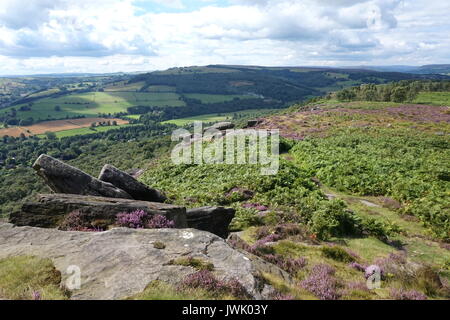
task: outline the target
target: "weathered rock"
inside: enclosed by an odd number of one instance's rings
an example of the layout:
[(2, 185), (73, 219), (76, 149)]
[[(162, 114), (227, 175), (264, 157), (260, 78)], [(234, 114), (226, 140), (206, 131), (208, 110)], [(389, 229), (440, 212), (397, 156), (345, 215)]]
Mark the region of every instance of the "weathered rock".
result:
[[(68, 275), (68, 266), (77, 266), (81, 273), (81, 287), (72, 291), (72, 299), (122, 299), (142, 292), (151, 281), (158, 280), (175, 284), (196, 271), (192, 267), (173, 265), (168, 262), (181, 257), (190, 256), (203, 259), (213, 264), (215, 275), (220, 279), (238, 279), (252, 297), (261, 299), (265, 284), (260, 276), (259, 264), (268, 264), (260, 261), (256, 264), (244, 254), (232, 248), (222, 239), (210, 233), (192, 229), (153, 229), (153, 230), (118, 228), (103, 232), (73, 232), (27, 227), (14, 227), (10, 224), (0, 224), (0, 258), (22, 255), (31, 255), (44, 258), (50, 258), (61, 273), (63, 284), (73, 275), (73, 270)], [(163, 242), (165, 249), (154, 248), (154, 242)]]
[(235, 210), (231, 208), (217, 207), (200, 207), (202, 208), (188, 209), (186, 213), (187, 217), (187, 221), (188, 227), (211, 232), (223, 238), (227, 237), (229, 232), (228, 227), (235, 215)]
[(163, 202), (167, 199), (165, 195), (161, 192), (155, 189), (150, 188), (144, 184), (138, 181), (130, 175), (122, 171), (111, 165), (106, 164), (102, 169), (98, 178), (99, 180), (110, 183), (120, 189), (125, 191), (133, 198), (137, 200), (149, 201), (154, 202)]
[(169, 219), (174, 221), (176, 228), (187, 228), (186, 215), (186, 208), (178, 206), (160, 203), (114, 198), (66, 194), (43, 194), (38, 196), (38, 201), (25, 203), (19, 212), (15, 212), (10, 215), (10, 222), (20, 226), (31, 226), (51, 228), (58, 226), (67, 214), (73, 211), (77, 210), (83, 213), (89, 221), (103, 220), (105, 224), (114, 224), (116, 213), (123, 212), (130, 212), (136, 210), (143, 210), (151, 214), (157, 214), (162, 215)]
[(260, 123), (261, 121), (257, 119), (250, 119), (252, 120), (248, 120), (247, 123), (247, 127), (254, 127)]
[(33, 167), (39, 176), (41, 176), (52, 190), (57, 193), (61, 193), (87, 195), (100, 196), (116, 198), (120, 198), (131, 199), (131, 196), (126, 192), (109, 183), (101, 181), (78, 169), (54, 158), (44, 154), (43, 154), (34, 162)]
[(213, 129), (220, 130), (220, 131), (234, 128), (235, 125), (233, 123), (229, 122), (220, 122), (210, 126), (212, 127), (205, 128), (205, 131), (209, 129)]

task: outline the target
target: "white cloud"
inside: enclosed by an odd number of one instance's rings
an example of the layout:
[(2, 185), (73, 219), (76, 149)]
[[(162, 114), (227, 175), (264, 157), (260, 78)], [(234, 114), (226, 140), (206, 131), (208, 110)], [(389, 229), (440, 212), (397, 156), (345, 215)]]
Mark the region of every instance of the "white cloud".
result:
[(173, 0), (149, 0), (154, 4), (180, 9), (179, 13), (161, 13), (143, 12), (141, 6), (145, 0), (50, 0), (29, 1), (21, 0), (0, 0), (0, 63), (0, 74), (44, 72), (73, 72), (72, 68), (80, 71), (99, 72), (144, 70), (194, 64), (199, 65), (215, 63), (283, 65), (396, 64), (400, 62), (412, 64), (447, 62), (450, 43), (448, 38), (450, 3), (437, 0), (418, 0), (414, 1), (388, 0), (230, 0), (229, 6), (217, 6), (215, 1), (203, 0), (201, 9), (189, 10), (189, 1)]

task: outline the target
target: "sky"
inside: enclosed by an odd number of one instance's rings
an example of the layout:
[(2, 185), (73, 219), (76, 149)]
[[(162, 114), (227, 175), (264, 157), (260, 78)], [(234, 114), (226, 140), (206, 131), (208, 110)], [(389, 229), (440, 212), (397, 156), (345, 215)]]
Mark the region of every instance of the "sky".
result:
[(450, 1), (442, 0), (94, 0), (0, 0), (0, 75), (11, 75), (53, 73), (97, 73), (151, 71), (184, 66), (218, 64), (280, 66), (349, 66), (372, 65), (416, 65), (450, 63)]

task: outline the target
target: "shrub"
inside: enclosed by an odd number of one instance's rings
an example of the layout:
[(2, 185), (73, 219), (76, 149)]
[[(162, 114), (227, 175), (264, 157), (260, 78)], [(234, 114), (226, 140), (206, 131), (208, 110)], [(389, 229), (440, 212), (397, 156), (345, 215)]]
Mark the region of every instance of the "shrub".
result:
[(346, 263), (349, 263), (355, 261), (355, 258), (342, 248), (338, 246), (326, 246), (321, 248), (322, 253), (325, 257), (338, 261)]
[(170, 228), (174, 228), (175, 223), (164, 216), (160, 215), (154, 215), (149, 221), (147, 225), (148, 228), (153, 229)]
[(227, 281), (223, 281), (219, 280), (208, 270), (202, 270), (187, 276), (183, 281), (181, 285), (182, 289), (190, 288), (197, 289), (203, 289), (216, 296), (224, 295), (229, 294), (235, 297), (244, 299), (250, 297), (246, 290), (238, 280), (232, 279)]
[(368, 266), (362, 265), (356, 262), (353, 262), (348, 265), (348, 266), (356, 270), (363, 272), (365, 272), (365, 271), (367, 267)]
[(59, 228), (60, 230), (71, 231), (94, 232), (104, 231), (99, 227), (94, 226), (89, 222), (84, 213), (77, 211), (73, 211), (68, 214), (60, 224)]
[(314, 213), (309, 224), (312, 231), (316, 233), (317, 237), (322, 240), (326, 240), (333, 236), (353, 235), (359, 233), (358, 220), (355, 215), (347, 210), (345, 202), (341, 200), (331, 200), (333, 201), (324, 202), (319, 210)]
[(396, 300), (426, 300), (427, 296), (422, 293), (415, 290), (409, 290), (409, 291), (402, 289), (398, 289), (394, 288), (390, 290), (390, 297)]
[(340, 294), (338, 291), (338, 281), (334, 276), (335, 272), (334, 268), (328, 265), (324, 264), (318, 264), (313, 267), (311, 271), (309, 276), (301, 282), (301, 286), (315, 295), (322, 300), (336, 300), (340, 298)]
[(161, 215), (155, 214), (157, 215), (149, 216), (148, 213), (142, 210), (134, 210), (136, 211), (119, 213), (116, 216), (116, 224), (122, 227), (132, 228), (137, 229), (142, 229), (147, 228), (151, 229), (168, 228), (174, 228), (174, 222)]
[(124, 227), (138, 229), (143, 229), (145, 226), (147, 222), (148, 218), (148, 213), (142, 210), (134, 210), (136, 211), (119, 213), (116, 216), (116, 222), (119, 226)]

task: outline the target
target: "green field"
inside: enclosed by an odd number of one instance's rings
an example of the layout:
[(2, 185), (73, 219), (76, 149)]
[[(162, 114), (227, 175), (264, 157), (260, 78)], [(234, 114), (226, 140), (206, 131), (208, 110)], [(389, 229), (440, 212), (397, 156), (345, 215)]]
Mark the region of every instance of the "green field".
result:
[(186, 94), (184, 95), (188, 98), (200, 100), (201, 102), (206, 104), (209, 103), (217, 103), (231, 101), (236, 98), (241, 99), (245, 99), (254, 98), (253, 96), (243, 95), (229, 95), (209, 94), (197, 94), (193, 93), (195, 94)]
[(415, 103), (422, 104), (426, 104), (444, 106), (450, 106), (450, 92), (420, 92), (413, 102)]
[(202, 115), (191, 117), (182, 118), (169, 120), (162, 123), (169, 123), (174, 124), (179, 126), (183, 126), (192, 123), (196, 121), (201, 121), (205, 123), (217, 122), (221, 121), (232, 120), (234, 115), (241, 117), (252, 116), (256, 117), (266, 115), (273, 112), (278, 109), (251, 109), (232, 113), (219, 113)]
[[(88, 127), (74, 129), (66, 130), (55, 132), (57, 138), (61, 138), (66, 137), (81, 135), (92, 134), (97, 133), (104, 132), (120, 128), (131, 126), (137, 126), (134, 124), (123, 124), (125, 125), (115, 126), (99, 126), (94, 128)], [(45, 137), (45, 134), (40, 134), (42, 135), (38, 135), (38, 137)]]
[(152, 85), (154, 86), (150, 86), (144, 91), (153, 92), (176, 92), (176, 87), (171, 86), (159, 85)]
[[(26, 104), (18, 105), (6, 109), (2, 112), (9, 111), (13, 108), (17, 109), (17, 118), (24, 119), (31, 117), (35, 120), (58, 119), (62, 119), (66, 117), (73, 117), (83, 115), (89, 117), (96, 116), (100, 113), (112, 114), (120, 112), (126, 112), (128, 107), (139, 105), (146, 106), (185, 106), (184, 102), (179, 99), (179, 94), (168, 92), (161, 93), (139, 92), (88, 92), (90, 93), (70, 94), (58, 97), (46, 98), (40, 99), (34, 102), (30, 111), (19, 111), (19, 108)], [(55, 106), (60, 106), (61, 111), (55, 111)]]
[(119, 82), (117, 82), (107, 86), (104, 91), (113, 92), (134, 92), (138, 91), (143, 87), (145, 83), (143, 82), (137, 82), (129, 84), (123, 81)]

